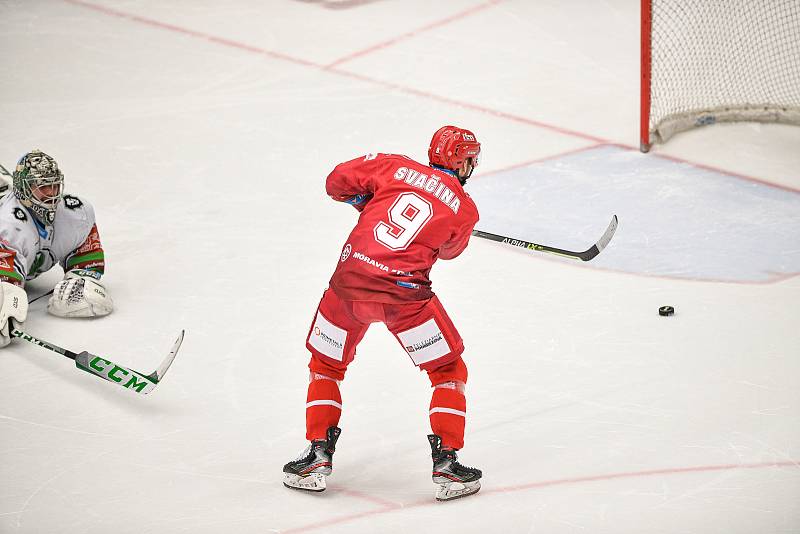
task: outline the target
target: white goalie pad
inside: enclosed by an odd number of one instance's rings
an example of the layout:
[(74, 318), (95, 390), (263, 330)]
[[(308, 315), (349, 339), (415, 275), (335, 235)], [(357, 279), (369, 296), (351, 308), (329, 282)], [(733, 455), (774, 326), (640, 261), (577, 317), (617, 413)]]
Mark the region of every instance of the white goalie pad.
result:
[(104, 286), (88, 271), (70, 271), (64, 279), (55, 286), (53, 294), (48, 303), (47, 308), (48, 312), (59, 317), (74, 318), (84, 318), (105, 316), (111, 313), (113, 309), (113, 303)]

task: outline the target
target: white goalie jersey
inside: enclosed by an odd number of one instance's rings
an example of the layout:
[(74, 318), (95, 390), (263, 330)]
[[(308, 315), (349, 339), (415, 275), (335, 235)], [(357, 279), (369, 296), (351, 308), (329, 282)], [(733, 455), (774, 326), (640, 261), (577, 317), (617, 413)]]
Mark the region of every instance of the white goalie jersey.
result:
[(75, 269), (89, 269), (102, 273), (104, 268), (104, 254), (97, 230), (93, 208), (86, 200), (72, 195), (65, 195), (57, 208), (54, 223), (47, 226), (41, 224), (18, 200), (12, 192), (0, 198), (0, 279), (22, 285), (50, 269), (58, 262), (66, 272)]

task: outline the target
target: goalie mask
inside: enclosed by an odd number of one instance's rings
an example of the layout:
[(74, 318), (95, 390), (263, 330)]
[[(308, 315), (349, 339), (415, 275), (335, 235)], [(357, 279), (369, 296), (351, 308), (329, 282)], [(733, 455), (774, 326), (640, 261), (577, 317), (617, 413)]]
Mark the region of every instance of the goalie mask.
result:
[(13, 186), (15, 195), (22, 205), (29, 209), (42, 224), (52, 225), (55, 218), (56, 209), (63, 196), (63, 174), (59, 169), (56, 161), (50, 156), (38, 150), (33, 150), (22, 157), (18, 162), (13, 175)]

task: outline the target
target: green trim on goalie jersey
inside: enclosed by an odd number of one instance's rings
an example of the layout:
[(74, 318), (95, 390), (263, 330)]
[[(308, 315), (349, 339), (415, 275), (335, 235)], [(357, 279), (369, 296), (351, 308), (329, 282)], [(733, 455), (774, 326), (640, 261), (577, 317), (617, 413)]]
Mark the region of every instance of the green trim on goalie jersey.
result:
[[(70, 257), (67, 263), (67, 270), (78, 264), (95, 261), (104, 261), (104, 252), (100, 251), (79, 256)], [(102, 270), (100, 269), (94, 269), (97, 270)]]
[(0, 270), (0, 277), (6, 277), (12, 279), (16, 281), (21, 282), (23, 281), (23, 277), (19, 274), (14, 271)]

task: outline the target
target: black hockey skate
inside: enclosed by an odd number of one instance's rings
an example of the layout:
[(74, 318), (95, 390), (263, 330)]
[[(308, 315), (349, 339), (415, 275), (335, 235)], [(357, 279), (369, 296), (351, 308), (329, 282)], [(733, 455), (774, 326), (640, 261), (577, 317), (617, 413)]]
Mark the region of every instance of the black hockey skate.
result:
[(330, 426), (327, 431), (326, 440), (312, 441), (302, 454), (297, 459), (286, 464), (283, 469), (285, 486), (294, 489), (319, 492), (326, 490), (326, 482), (325, 477), (332, 473), (332, 459), (336, 443), (341, 433), (341, 429), (335, 426)]
[(458, 463), (455, 449), (442, 448), (442, 441), (440, 436), (431, 433), (428, 438), (432, 451), (433, 466), (432, 479), (435, 484), (439, 485), (436, 495), (436, 499), (442, 501), (464, 497), (478, 492), (480, 488), (480, 479), (483, 473), (478, 469), (464, 466)]

